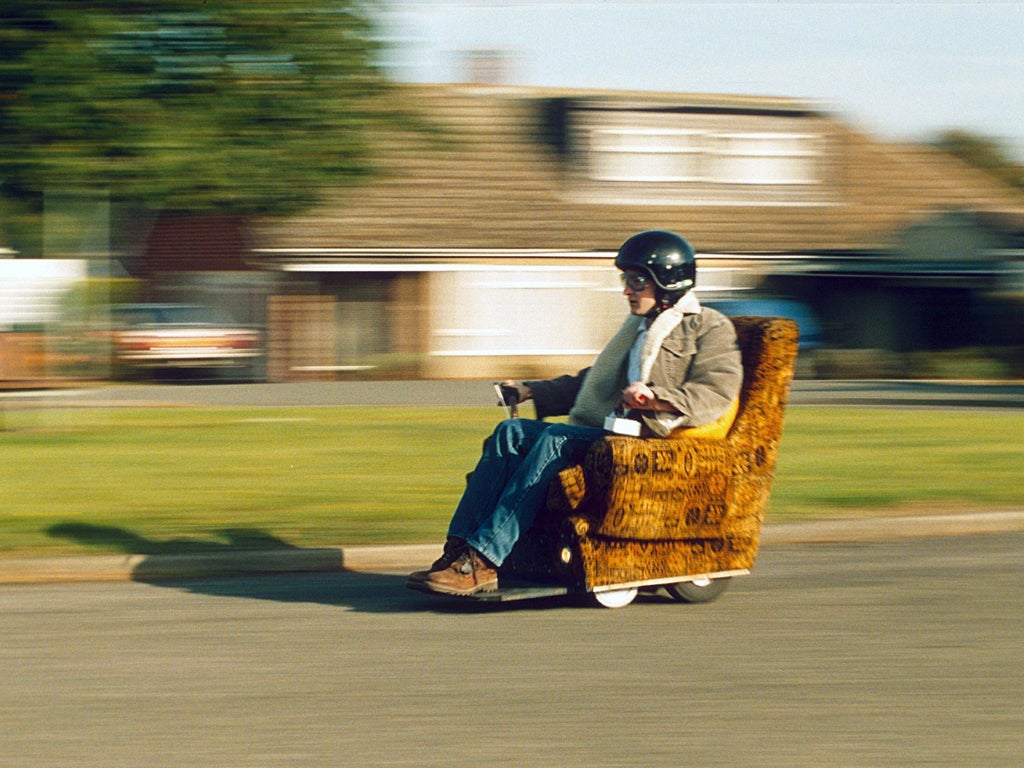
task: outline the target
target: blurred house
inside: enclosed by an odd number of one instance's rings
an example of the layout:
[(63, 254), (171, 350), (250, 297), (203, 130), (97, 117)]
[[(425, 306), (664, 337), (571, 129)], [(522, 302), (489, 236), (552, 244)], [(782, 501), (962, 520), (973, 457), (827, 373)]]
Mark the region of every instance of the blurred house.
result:
[(375, 137), (379, 174), (362, 186), (339, 189), (319, 208), (286, 220), (256, 222), (252, 227), (220, 219), (148, 222), (147, 236), (120, 247), (131, 272), (148, 278), (157, 298), (223, 303), (242, 321), (266, 325), (268, 342), (267, 376), (273, 380), (331, 377), (371, 366), (375, 375), (461, 377), (546, 375), (587, 365), (626, 313), (611, 259), (624, 238), (644, 228), (670, 228), (689, 238), (699, 253), (698, 291), (709, 300), (756, 296), (796, 301), (817, 315), (822, 346), (900, 351), (1007, 342), (1007, 311), (999, 295), (1020, 288), (1024, 249), (1024, 194), (934, 149), (879, 142), (816, 103), (795, 99), (692, 94), (552, 90), (491, 85), (418, 85), (399, 87), (380, 108), (407, 110), (432, 129)]
[(439, 132), (392, 137), (378, 146), (382, 175), (367, 186), (339, 191), (325, 206), (290, 220), (266, 223), (255, 232), (251, 265), (282, 276), (287, 293), (315, 297), (316, 309), (303, 320), (279, 301), (270, 303), (278, 320), (271, 376), (284, 379), (299, 371), (324, 373), (390, 353), (428, 376), (540, 375), (587, 364), (625, 312), (610, 259), (626, 236), (644, 228), (671, 228), (692, 240), (700, 255), (699, 291), (708, 299), (764, 294), (803, 302), (819, 316), (825, 345), (903, 351), (995, 342), (988, 300), (1021, 270), (1024, 194), (932, 148), (878, 142), (814, 103), (793, 99), (681, 94), (574, 92), (509, 87), (411, 86), (401, 90), (402, 107), (412, 109)]

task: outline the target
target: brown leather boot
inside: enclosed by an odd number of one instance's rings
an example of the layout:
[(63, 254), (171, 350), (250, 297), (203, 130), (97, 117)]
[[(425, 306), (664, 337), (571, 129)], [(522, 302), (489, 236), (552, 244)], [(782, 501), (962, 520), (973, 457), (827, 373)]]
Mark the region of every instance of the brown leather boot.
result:
[(422, 584), (430, 573), (446, 569), (452, 565), (467, 550), (467, 544), (465, 540), (458, 537), (448, 536), (441, 555), (428, 569), (416, 571), (408, 576), (407, 583), (410, 586)]
[(419, 587), (431, 591), (444, 594), (463, 596), (469, 596), (481, 591), (495, 591), (498, 587), (498, 571), (481, 554), (469, 547), (464, 553), (446, 569), (430, 572)]

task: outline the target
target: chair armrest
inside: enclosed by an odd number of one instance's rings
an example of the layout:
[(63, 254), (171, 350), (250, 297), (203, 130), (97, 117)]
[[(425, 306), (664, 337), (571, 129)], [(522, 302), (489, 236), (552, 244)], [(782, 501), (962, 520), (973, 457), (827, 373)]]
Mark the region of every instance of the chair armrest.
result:
[(714, 438), (646, 439), (612, 436), (599, 440), (591, 446), (582, 469), (586, 492), (582, 510), (592, 521), (590, 535), (621, 539), (674, 540), (721, 536), (721, 523), (729, 511), (734, 455), (732, 447), (726, 440)]

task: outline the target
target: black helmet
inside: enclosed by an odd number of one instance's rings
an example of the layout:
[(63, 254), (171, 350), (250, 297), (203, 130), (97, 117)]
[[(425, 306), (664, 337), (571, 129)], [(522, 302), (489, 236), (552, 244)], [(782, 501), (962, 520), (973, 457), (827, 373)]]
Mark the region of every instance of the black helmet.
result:
[(684, 238), (672, 232), (660, 230), (648, 230), (630, 237), (620, 248), (615, 260), (616, 268), (625, 271), (637, 271), (647, 274), (658, 287), (660, 295), (671, 294), (677, 299), (696, 285), (696, 263), (694, 249)]

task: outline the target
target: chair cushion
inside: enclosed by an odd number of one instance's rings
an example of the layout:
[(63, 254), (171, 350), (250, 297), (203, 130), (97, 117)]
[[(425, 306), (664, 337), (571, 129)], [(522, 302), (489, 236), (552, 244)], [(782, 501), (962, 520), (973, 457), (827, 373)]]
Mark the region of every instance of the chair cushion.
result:
[(667, 439), (674, 439), (702, 437), (720, 439), (725, 438), (732, 426), (739, 410), (740, 401), (737, 396), (722, 415), (715, 421), (698, 426), (690, 427), (681, 427), (668, 434)]

